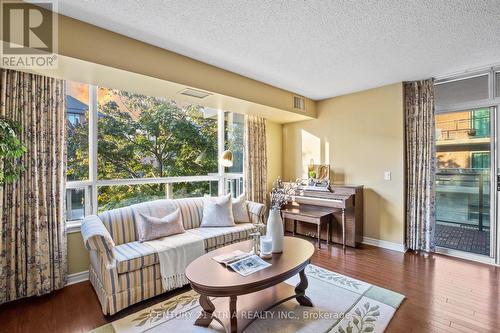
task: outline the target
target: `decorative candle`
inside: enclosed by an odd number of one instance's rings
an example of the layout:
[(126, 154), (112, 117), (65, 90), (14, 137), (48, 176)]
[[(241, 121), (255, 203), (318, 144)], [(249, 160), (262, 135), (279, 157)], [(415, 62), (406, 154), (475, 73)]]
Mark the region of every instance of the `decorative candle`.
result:
[(262, 236), (260, 239), (260, 246), (261, 254), (271, 254), (272, 250), (272, 238), (269, 236)]

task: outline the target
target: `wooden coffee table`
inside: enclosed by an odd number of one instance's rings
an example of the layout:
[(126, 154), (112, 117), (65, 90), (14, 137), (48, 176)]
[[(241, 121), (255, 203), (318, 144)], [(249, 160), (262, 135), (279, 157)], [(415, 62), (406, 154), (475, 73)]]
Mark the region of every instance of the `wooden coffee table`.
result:
[[(267, 310), (294, 297), (300, 305), (312, 307), (312, 302), (305, 294), (308, 283), (304, 270), (314, 252), (314, 246), (309, 242), (299, 238), (285, 237), (283, 254), (273, 254), (272, 259), (267, 260), (273, 265), (262, 270), (245, 277), (242, 276), (212, 259), (215, 256), (229, 253), (235, 250), (250, 251), (252, 246), (252, 241), (246, 241), (230, 245), (210, 252), (200, 257), (187, 266), (186, 275), (193, 289), (200, 294), (199, 302), (203, 310), (194, 325), (207, 327), (214, 320), (220, 322), (229, 333), (242, 332), (257, 316), (248, 315)], [(291, 286), (283, 281), (297, 274), (301, 277), (297, 286)]]

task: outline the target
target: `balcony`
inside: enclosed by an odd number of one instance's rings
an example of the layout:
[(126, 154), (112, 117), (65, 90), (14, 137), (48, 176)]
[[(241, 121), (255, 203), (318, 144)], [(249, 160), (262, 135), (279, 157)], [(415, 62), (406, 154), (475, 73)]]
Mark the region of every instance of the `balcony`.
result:
[(436, 174), (436, 217), (435, 240), (437, 246), (484, 255), (489, 255), (490, 251), (490, 176), (489, 169), (440, 169)]

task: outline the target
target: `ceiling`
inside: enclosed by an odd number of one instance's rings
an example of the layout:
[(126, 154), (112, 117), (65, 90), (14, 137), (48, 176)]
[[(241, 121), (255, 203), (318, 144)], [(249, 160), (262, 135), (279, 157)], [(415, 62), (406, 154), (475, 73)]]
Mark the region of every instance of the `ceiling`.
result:
[(63, 14), (92, 24), (201, 61), (317, 100), (407, 80), (421, 79), (465, 70), (477, 67), (500, 63), (500, 0), (414, 0), (410, 1), (392, 0), (340, 0), (334, 1), (292, 0), (204, 1), (182, 0), (176, 1), (144, 0), (59, 0), (59, 11)]

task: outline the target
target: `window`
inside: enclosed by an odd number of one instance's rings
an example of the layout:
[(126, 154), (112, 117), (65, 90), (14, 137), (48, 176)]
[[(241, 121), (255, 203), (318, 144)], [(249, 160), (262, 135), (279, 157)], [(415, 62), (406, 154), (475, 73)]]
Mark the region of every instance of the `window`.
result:
[(68, 221), (78, 220), (82, 219), (85, 215), (85, 188), (81, 188), (77, 189), (66, 189), (66, 213)]
[(225, 120), (224, 127), (225, 125), (225, 149), (231, 150), (233, 154), (233, 166), (226, 168), (226, 171), (230, 173), (242, 173), (244, 160), (243, 161), (244, 147), (244, 117), (242, 114), (238, 114), (230, 112), (225, 112), (224, 116)]
[(473, 127), (472, 125), (473, 132), (473, 136), (477, 138), (488, 137), (490, 136), (490, 113), (489, 109), (485, 108), (484, 109), (480, 109), (472, 111)]
[(488, 152), (472, 152), (471, 155), (471, 168), (474, 169), (489, 169), (491, 165), (490, 162), (490, 153)]
[[(236, 196), (243, 192), (243, 133), (244, 115), (207, 108), (197, 105), (180, 103), (163, 98), (147, 96), (109, 88), (92, 86), (74, 82), (67, 82), (68, 167), (67, 198), (66, 208), (68, 221), (81, 219), (86, 215), (151, 200), (166, 198), (196, 197), (208, 195), (213, 196), (224, 193), (231, 193)], [(223, 149), (231, 149), (233, 153), (233, 167), (219, 169), (218, 161)], [(224, 142), (219, 145), (218, 138), (224, 138)]]
[(467, 78), (448, 81), (436, 84), (435, 89), (435, 102), (436, 106), (452, 105), (462, 103), (489, 99), (489, 78), (488, 74), (476, 76)]
[(89, 129), (88, 125), (89, 109), (89, 92), (88, 85), (76, 82), (66, 81), (66, 88), (67, 92), (66, 97), (66, 110), (67, 132), (67, 180), (71, 181), (88, 179), (89, 175)]

